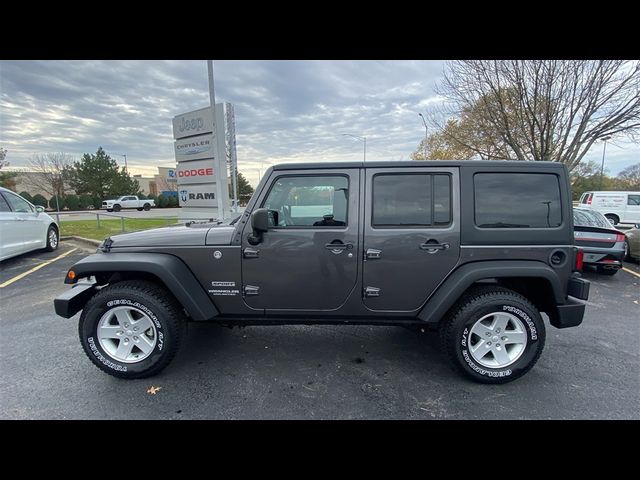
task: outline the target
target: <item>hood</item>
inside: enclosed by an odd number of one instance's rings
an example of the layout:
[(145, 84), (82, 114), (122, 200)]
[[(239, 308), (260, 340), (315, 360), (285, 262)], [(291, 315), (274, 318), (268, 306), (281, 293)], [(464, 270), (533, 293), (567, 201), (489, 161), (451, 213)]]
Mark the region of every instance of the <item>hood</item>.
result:
[(188, 226), (184, 225), (178, 226), (158, 228), (136, 232), (114, 235), (110, 237), (112, 241), (111, 248), (130, 247), (184, 246), (225, 245), (229, 245), (235, 227), (226, 225), (212, 226), (211, 224), (203, 225), (196, 224)]

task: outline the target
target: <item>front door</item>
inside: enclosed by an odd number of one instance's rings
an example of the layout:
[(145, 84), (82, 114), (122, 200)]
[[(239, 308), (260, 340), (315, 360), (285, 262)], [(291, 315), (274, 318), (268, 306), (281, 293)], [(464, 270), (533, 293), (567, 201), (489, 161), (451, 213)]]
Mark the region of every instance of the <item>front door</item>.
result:
[(251, 232), (250, 221), (244, 228), (242, 239), (242, 271), (244, 300), (248, 306), (274, 313), (290, 310), (325, 311), (338, 309), (354, 290), (358, 272), (358, 199), (360, 184), (360, 169), (350, 169), (335, 173), (324, 170), (274, 171), (271, 175), (270, 188), (258, 198), (255, 208), (268, 208), (270, 216), (270, 229), (262, 235), (262, 242), (257, 245), (250, 245), (247, 238)]
[(364, 225), (364, 237), (363, 300), (366, 307), (374, 311), (414, 311), (420, 308), (431, 294), (456, 265), (460, 250), (459, 184), (457, 168), (425, 168), (410, 168), (405, 172), (382, 168), (366, 169), (366, 201)]

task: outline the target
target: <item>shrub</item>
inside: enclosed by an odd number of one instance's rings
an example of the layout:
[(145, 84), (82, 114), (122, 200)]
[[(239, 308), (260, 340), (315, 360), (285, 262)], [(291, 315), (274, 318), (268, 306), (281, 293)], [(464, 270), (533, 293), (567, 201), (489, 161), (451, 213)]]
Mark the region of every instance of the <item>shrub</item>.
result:
[(139, 200), (143, 200), (148, 198), (143, 194), (143, 193), (139, 193), (138, 196)]
[(46, 208), (48, 203), (45, 197), (39, 194), (36, 194), (32, 199), (32, 203), (35, 205), (44, 207)]
[(156, 204), (159, 208), (164, 208), (168, 206), (168, 198), (164, 195), (160, 195)]
[(32, 203), (33, 203), (33, 198), (28, 192), (24, 191), (22, 192), (20, 192), (19, 195), (28, 201)]
[(67, 195), (65, 198), (65, 203), (69, 210), (74, 211), (79, 209), (79, 197), (76, 195)]
[(102, 204), (102, 200), (100, 197), (94, 196), (95, 197), (91, 197), (91, 202), (94, 208), (99, 210)]
[[(52, 196), (48, 202), (49, 206), (52, 210), (57, 211), (58, 206), (56, 202), (56, 196)], [(59, 208), (62, 212), (65, 206), (65, 197), (58, 197), (58, 200)], [(35, 200), (35, 195), (34, 198)]]
[(178, 206), (178, 202), (176, 197), (172, 195), (170, 196), (168, 196), (168, 204), (167, 206), (171, 208), (174, 208)]
[(86, 209), (93, 204), (91, 196), (85, 194), (78, 196), (78, 208), (81, 209)]

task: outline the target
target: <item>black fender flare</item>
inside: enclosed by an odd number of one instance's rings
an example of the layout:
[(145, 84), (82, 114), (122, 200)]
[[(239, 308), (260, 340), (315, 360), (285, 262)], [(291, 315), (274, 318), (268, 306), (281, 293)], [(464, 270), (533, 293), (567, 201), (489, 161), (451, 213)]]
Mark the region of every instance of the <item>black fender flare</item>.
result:
[(556, 304), (566, 304), (566, 298), (557, 273), (550, 266), (538, 261), (483, 261), (464, 264), (455, 270), (443, 281), (418, 314), (418, 318), (427, 323), (437, 323), (458, 300), (471, 285), (481, 280), (507, 278), (512, 277), (541, 278), (547, 280), (553, 291), (554, 299)]
[(219, 312), (205, 290), (182, 260), (170, 254), (156, 253), (98, 253), (85, 257), (69, 268), (76, 273), (73, 280), (67, 275), (65, 283), (69, 284), (76, 283), (78, 279), (101, 273), (129, 273), (142, 272), (156, 276), (176, 298), (186, 310), (193, 320), (199, 321), (208, 320), (218, 316)]

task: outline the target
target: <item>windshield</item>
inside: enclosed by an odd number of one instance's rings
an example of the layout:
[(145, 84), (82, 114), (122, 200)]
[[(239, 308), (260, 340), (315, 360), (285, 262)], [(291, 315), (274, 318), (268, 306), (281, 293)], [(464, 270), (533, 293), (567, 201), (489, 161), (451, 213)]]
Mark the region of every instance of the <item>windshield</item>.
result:
[(594, 227), (611, 229), (612, 227), (611, 223), (600, 213), (596, 211), (586, 210), (582, 210), (574, 209), (573, 213), (574, 223), (575, 226), (579, 226)]

